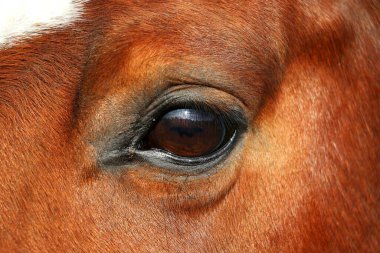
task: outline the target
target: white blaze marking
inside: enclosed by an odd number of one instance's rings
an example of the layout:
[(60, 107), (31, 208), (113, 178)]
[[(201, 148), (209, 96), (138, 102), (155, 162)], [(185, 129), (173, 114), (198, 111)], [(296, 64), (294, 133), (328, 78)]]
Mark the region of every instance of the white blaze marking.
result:
[(63, 27), (79, 18), (82, 12), (83, 3), (88, 0), (0, 0), (0, 47), (9, 47), (14, 43), (25, 38), (39, 34), (51, 28)]

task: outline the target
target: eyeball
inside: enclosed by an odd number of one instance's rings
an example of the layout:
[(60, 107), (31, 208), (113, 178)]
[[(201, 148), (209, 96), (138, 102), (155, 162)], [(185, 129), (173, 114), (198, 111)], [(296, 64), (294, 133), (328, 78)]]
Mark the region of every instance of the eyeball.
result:
[(200, 157), (208, 155), (220, 148), (225, 141), (227, 132), (226, 125), (222, 118), (210, 111), (203, 111), (203, 110), (184, 108), (186, 109), (176, 109), (168, 112), (161, 117), (157, 123), (149, 133), (147, 137), (147, 146), (152, 149), (162, 150), (181, 157)]

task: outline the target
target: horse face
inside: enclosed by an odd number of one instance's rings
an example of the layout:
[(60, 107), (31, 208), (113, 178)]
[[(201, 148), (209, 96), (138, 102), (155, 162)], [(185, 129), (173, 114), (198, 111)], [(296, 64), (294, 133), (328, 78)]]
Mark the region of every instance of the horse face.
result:
[(238, 2), (182, 1), (93, 1), (84, 2), (73, 7), (74, 19), (63, 26), (48, 26), (24, 39), (17, 37), (0, 49), (0, 165), (1, 247), (7, 251), (92, 251), (176, 252), (327, 251), (377, 251), (379, 230), (378, 209), (379, 99), (379, 57), (378, 6), (370, 1), (338, 3), (326, 1), (242, 1)]

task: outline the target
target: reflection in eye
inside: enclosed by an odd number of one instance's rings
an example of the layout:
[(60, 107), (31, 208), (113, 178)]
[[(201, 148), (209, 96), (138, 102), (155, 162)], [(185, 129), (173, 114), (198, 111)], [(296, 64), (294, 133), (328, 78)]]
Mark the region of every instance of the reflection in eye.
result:
[(226, 138), (226, 126), (222, 119), (213, 113), (195, 109), (176, 109), (167, 113), (161, 118), (153, 129), (148, 135), (147, 140), (149, 148), (164, 150), (178, 156), (187, 157), (200, 157), (211, 153), (219, 148), (224, 142)]

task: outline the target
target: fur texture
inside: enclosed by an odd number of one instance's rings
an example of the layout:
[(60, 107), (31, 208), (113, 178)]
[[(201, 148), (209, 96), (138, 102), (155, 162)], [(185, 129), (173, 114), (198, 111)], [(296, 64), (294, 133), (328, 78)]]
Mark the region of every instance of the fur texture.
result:
[[(376, 0), (329, 1), (277, 0), (210, 1), (206, 0), (182, 1), (161, 1), (91, 0), (84, 5), (82, 18), (63, 27), (21, 41), (0, 51), (0, 251), (9, 252), (377, 252), (380, 248), (380, 167), (380, 111), (380, 3)], [(99, 155), (115, 136), (131, 129), (154, 99), (165, 91), (178, 86), (189, 89), (189, 94), (205, 99), (223, 108), (224, 104), (242, 107), (249, 122), (248, 130), (228, 158), (207, 175), (182, 177), (162, 171), (149, 163), (135, 163), (113, 172), (99, 165)]]

